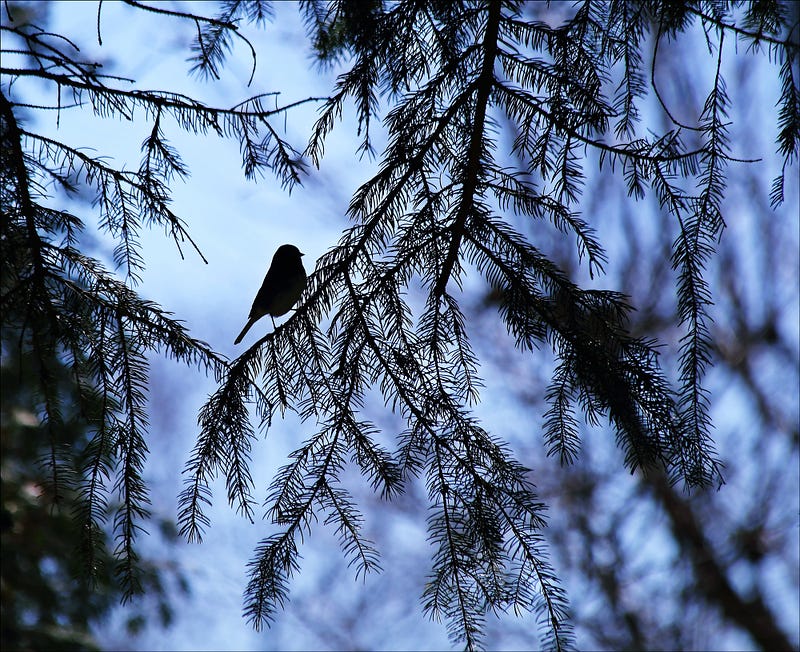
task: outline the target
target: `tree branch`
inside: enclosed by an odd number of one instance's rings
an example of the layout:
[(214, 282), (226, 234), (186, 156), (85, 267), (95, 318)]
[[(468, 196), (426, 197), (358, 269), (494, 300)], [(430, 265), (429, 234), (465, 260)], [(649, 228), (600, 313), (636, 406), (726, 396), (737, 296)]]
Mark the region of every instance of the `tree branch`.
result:
[(489, 7), (484, 37), (484, 55), (480, 74), (476, 82), (476, 96), (474, 117), (472, 122), (470, 143), (465, 166), (465, 175), (460, 205), (451, 229), (452, 235), (448, 252), (434, 289), (434, 296), (439, 297), (443, 295), (457, 259), (461, 241), (465, 234), (465, 225), (473, 206), (474, 197), (480, 176), (480, 163), (483, 147), (487, 109), (494, 80), (494, 66), (498, 45), (497, 45), (502, 6), (501, 0), (492, 0)]
[(688, 552), (696, 579), (695, 585), (703, 592), (710, 606), (718, 606), (725, 618), (745, 630), (763, 650), (789, 652), (796, 650), (778, 625), (773, 615), (759, 594), (748, 600), (740, 596), (729, 579), (724, 568), (713, 547), (706, 538), (702, 528), (690, 505), (679, 497), (663, 475), (652, 473), (651, 488), (668, 515), (673, 534), (684, 550)]

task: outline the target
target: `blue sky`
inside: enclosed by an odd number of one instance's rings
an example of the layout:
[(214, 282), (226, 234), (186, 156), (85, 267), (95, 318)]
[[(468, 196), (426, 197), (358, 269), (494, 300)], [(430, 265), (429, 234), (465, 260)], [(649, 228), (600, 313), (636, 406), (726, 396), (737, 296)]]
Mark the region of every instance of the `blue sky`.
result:
[[(374, 161), (358, 159), (352, 112), (327, 140), (325, 161), (290, 195), (271, 177), (254, 183), (244, 179), (236, 142), (186, 134), (168, 125), (166, 133), (192, 172), (188, 181), (172, 185), (175, 212), (184, 218), (209, 264), (187, 248), (182, 261), (173, 243), (158, 230), (143, 233), (142, 242), (147, 264), (139, 292), (183, 318), (193, 334), (232, 359), (271, 326), (268, 320), (257, 323), (240, 348), (233, 345), (276, 247), (287, 242), (296, 243), (305, 254), (306, 269), (312, 271), (316, 258), (335, 244), (347, 224), (344, 217), (352, 193), (376, 166)], [(194, 30), (191, 24), (154, 16), (117, 3), (103, 2), (101, 19), (102, 49), (94, 38), (97, 3), (52, 2), (51, 28), (56, 32), (77, 36), (85, 58), (106, 60), (109, 71), (136, 79), (137, 88), (178, 90), (215, 106), (231, 106), (254, 94), (279, 90), (278, 104), (329, 93), (336, 71), (319, 71), (311, 57), (295, 3), (275, 3), (276, 17), (266, 31), (244, 30), (258, 49), (258, 65), (252, 86), (246, 87), (251, 64), (246, 47), (236, 46), (220, 82), (206, 82), (188, 77), (186, 58)], [(224, 483), (216, 483), (211, 526), (202, 545), (180, 545), (180, 560), (192, 584), (192, 595), (178, 607), (177, 622), (168, 630), (149, 629), (134, 643), (138, 649), (301, 649), (319, 645), (315, 633), (304, 633), (303, 615), (289, 610), (280, 626), (267, 633), (255, 634), (241, 617), (246, 562), (267, 526), (263, 521), (252, 525), (234, 514), (225, 503)], [(162, 517), (174, 518), (182, 479), (180, 473), (197, 436), (196, 414), (216, 384), (193, 370), (153, 358), (151, 453), (146, 476), (154, 482), (153, 511)], [(36, 126), (78, 146), (93, 147), (134, 169), (139, 164), (140, 145), (152, 126), (140, 116), (132, 124), (117, 120), (100, 120), (86, 111), (62, 111), (58, 133), (54, 112), (37, 119)], [(415, 630), (392, 635), (426, 650), (449, 647), (444, 627), (424, 620), (418, 600), (425, 578), (425, 567), (410, 581), (415, 594), (393, 595), (385, 577), (370, 578), (364, 583), (341, 583), (343, 603), (367, 594), (410, 612)], [(531, 436), (532, 424), (517, 418), (519, 408), (506, 392), (509, 371), (498, 373), (488, 366), (483, 405), (477, 409), (493, 429), (517, 442)], [(304, 426), (290, 415), (271, 429), (268, 441), (255, 449), (252, 468), (263, 499), (270, 477), (304, 436)], [(375, 531), (392, 554), (407, 555), (425, 564), (424, 514), (418, 520), (397, 512), (390, 531)], [(322, 531), (309, 542), (302, 572), (294, 591), (312, 605), (316, 582), (327, 573), (335, 541)], [(315, 116), (314, 105), (306, 105), (286, 115), (285, 136), (302, 150)], [(127, 637), (120, 627), (124, 611), (98, 633), (109, 649), (125, 646)], [(726, 396), (719, 412), (736, 421), (736, 393)], [(798, 322), (797, 299), (788, 302), (785, 317), (788, 329)], [(656, 535), (648, 540), (654, 558), (671, 554), (657, 549), (667, 542)], [(144, 550), (159, 556), (160, 542), (155, 537), (141, 541)], [(797, 189), (779, 216), (791, 216), (797, 209)], [(772, 134), (765, 134), (765, 143), (745, 144), (770, 154)], [(731, 648), (747, 645), (734, 634), (724, 642)], [(600, 226), (616, 240), (620, 235), (611, 223)], [(734, 220), (732, 238), (747, 230)], [(97, 245), (109, 253), (114, 246), (101, 239)], [(499, 326), (481, 325), (485, 332), (497, 334)], [(381, 139), (376, 126), (376, 150), (381, 151)], [(391, 426), (391, 414), (379, 418)], [(197, 9), (210, 11), (212, 6), (199, 4)], [(600, 279), (599, 286), (608, 287), (608, 279)]]

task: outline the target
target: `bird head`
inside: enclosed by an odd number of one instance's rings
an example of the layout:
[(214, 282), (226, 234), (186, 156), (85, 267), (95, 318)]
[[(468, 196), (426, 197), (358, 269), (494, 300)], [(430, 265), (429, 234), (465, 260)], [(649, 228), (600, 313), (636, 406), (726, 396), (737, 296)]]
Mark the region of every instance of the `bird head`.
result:
[(279, 247), (275, 253), (273, 259), (273, 263), (277, 261), (292, 261), (299, 260), (304, 255), (295, 245), (289, 244), (284, 244)]

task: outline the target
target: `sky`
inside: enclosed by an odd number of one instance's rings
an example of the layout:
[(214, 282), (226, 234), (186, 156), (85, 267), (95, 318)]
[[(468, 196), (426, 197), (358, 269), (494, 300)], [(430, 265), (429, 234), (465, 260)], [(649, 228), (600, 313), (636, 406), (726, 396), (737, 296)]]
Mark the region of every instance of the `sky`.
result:
[[(269, 321), (262, 319), (238, 348), (232, 342), (244, 323), (274, 251), (283, 243), (296, 243), (305, 254), (304, 263), (310, 272), (317, 257), (335, 244), (345, 223), (343, 216), (358, 179), (356, 170), (363, 167), (351, 149), (338, 147), (334, 136), (324, 165), (289, 196), (272, 177), (257, 183), (244, 180), (237, 143), (210, 137), (195, 137), (168, 126), (168, 135), (192, 172), (189, 180), (172, 184), (173, 208), (185, 221), (208, 263), (187, 247), (182, 260), (174, 244), (159, 230), (142, 232), (142, 242), (147, 262), (138, 292), (174, 312), (195, 335), (232, 359), (270, 328)], [(279, 103), (327, 93), (331, 77), (314, 72), (304, 38), (299, 13), (291, 4), (276, 3), (275, 29), (259, 43), (259, 63), (252, 87), (246, 87), (251, 65), (246, 48), (237, 47), (220, 82), (210, 83), (189, 79), (185, 59), (194, 33), (191, 24), (173, 20), (170, 29), (162, 29), (162, 19), (117, 3), (103, 2), (101, 21), (102, 49), (94, 38), (97, 2), (57, 2), (50, 4), (52, 30), (77, 37), (84, 57), (108, 62), (105, 68), (136, 79), (139, 88), (187, 92), (211, 105), (227, 107), (258, 93), (283, 90)], [(202, 545), (181, 544), (181, 560), (193, 586), (189, 604), (178, 606), (178, 620), (170, 630), (146, 632), (135, 644), (140, 649), (262, 649), (266, 635), (254, 633), (242, 620), (242, 593), (246, 583), (245, 564), (264, 532), (233, 514), (224, 500), (224, 484), (217, 484), (211, 526)], [(154, 483), (152, 513), (174, 519), (182, 478), (180, 472), (191, 451), (196, 433), (197, 412), (216, 384), (193, 369), (153, 357), (151, 432), (168, 435), (152, 439), (145, 477)], [(35, 126), (72, 144), (111, 154), (129, 168), (138, 166), (141, 145), (151, 126), (145, 121), (100, 120), (86, 111), (63, 111), (58, 119), (50, 112)], [(301, 436), (295, 421), (273, 427), (269, 446), (256, 451), (253, 462), (255, 483), (264, 490), (272, 474)], [(309, 125), (315, 116), (312, 108), (287, 115), (286, 134), (302, 150)], [(120, 626), (124, 611), (99, 636), (111, 650), (128, 644), (128, 637)], [(158, 554), (158, 540), (142, 538), (143, 550)], [(97, 242), (109, 262), (113, 244)], [(75, 205), (77, 214), (88, 215), (84, 206)], [(341, 170), (353, 171), (349, 179)]]
[[(188, 181), (172, 184), (173, 210), (185, 220), (208, 265), (190, 248), (184, 248), (184, 260), (160, 230), (144, 231), (141, 239), (147, 262), (138, 291), (182, 318), (193, 335), (232, 359), (272, 327), (266, 318), (257, 324), (239, 347), (233, 344), (275, 251), (284, 242), (300, 246), (307, 271), (312, 271), (316, 258), (334, 245), (347, 225), (344, 215), (353, 191), (376, 163), (359, 159), (349, 135), (355, 131), (349, 115), (343, 124), (329, 139), (323, 164), (288, 194), (272, 176), (255, 182), (244, 179), (237, 142), (190, 135), (168, 125), (166, 134), (192, 172)], [(102, 48), (94, 37), (97, 3), (53, 2), (50, 9), (52, 30), (77, 37), (84, 57), (105, 62), (109, 71), (136, 79), (138, 88), (184, 92), (214, 106), (228, 107), (259, 93), (280, 90), (279, 104), (328, 93), (336, 73), (317, 70), (312, 60), (295, 3), (275, 3), (276, 16), (267, 35), (249, 29), (258, 49), (258, 63), (253, 84), (247, 88), (252, 62), (245, 47), (237, 46), (227, 63), (222, 80), (210, 83), (188, 77), (186, 58), (194, 33), (192, 25), (175, 20), (169, 29), (158, 28), (163, 20), (117, 3), (103, 2), (101, 18)], [(177, 601), (176, 622), (169, 628), (152, 627), (132, 641), (122, 626), (129, 613), (123, 607), (97, 635), (106, 648), (214, 650), (303, 649), (316, 646), (313, 634), (304, 635), (302, 623), (257, 633), (242, 618), (242, 594), (247, 581), (245, 565), (265, 531), (258, 521), (255, 526), (235, 514), (226, 504), (224, 482), (216, 482), (211, 525), (201, 545), (178, 544), (181, 566), (192, 585), (191, 595)], [(197, 412), (217, 385), (191, 368), (153, 357), (151, 380), (151, 432), (168, 435), (151, 438), (145, 477), (152, 483), (153, 515), (174, 519), (183, 478), (180, 473), (195, 443)], [(36, 126), (71, 143), (111, 154), (129, 168), (139, 165), (141, 144), (152, 125), (144, 121), (99, 120), (87, 111), (63, 111), (57, 127), (52, 113)], [(307, 433), (290, 414), (269, 433), (269, 445), (255, 448), (252, 466), (255, 484), (265, 497), (270, 478)], [(317, 113), (311, 104), (287, 114), (284, 135), (301, 150)], [(313, 588), (314, 569), (323, 566), (325, 550), (304, 552), (304, 569), (292, 591), (302, 591), (305, 578)], [(445, 628), (420, 619), (417, 635), (425, 633), (435, 648), (447, 647)], [(158, 536), (141, 538), (142, 553), (162, 557)], [(97, 243), (107, 262), (114, 243), (107, 238)], [(75, 211), (86, 216), (85, 206), (76, 204)], [(185, 10), (191, 3), (169, 3)], [(415, 597), (410, 602), (419, 611)]]
[[(185, 220), (208, 263), (186, 247), (183, 260), (174, 244), (159, 231), (143, 232), (142, 243), (147, 265), (137, 291), (175, 313), (197, 337), (232, 359), (271, 326), (263, 319), (252, 330), (240, 348), (233, 345), (275, 249), (284, 242), (297, 244), (305, 254), (304, 263), (310, 272), (316, 259), (334, 245), (347, 225), (345, 211), (355, 188), (375, 169), (375, 161), (358, 158), (351, 113), (329, 138), (320, 170), (313, 169), (303, 185), (288, 193), (271, 177), (257, 182), (244, 180), (237, 143), (187, 134), (168, 126), (167, 134), (191, 170), (191, 178), (173, 185), (173, 210)], [(208, 83), (187, 76), (188, 65), (185, 60), (194, 27), (176, 19), (163, 28), (165, 20), (117, 3), (104, 2), (100, 25), (104, 46), (99, 46), (95, 36), (97, 3), (57, 2), (51, 4), (50, 25), (53, 31), (78, 37), (84, 57), (107, 61), (107, 68), (136, 80), (137, 88), (166, 89), (197, 97), (208, 105), (231, 106), (256, 93), (280, 91), (279, 105), (312, 96), (326, 96), (335, 78), (335, 70), (322, 71), (313, 63), (300, 16), (293, 3), (275, 3), (276, 17), (266, 32), (245, 29), (259, 52), (253, 85), (247, 87), (251, 64), (246, 47), (237, 46), (227, 62), (222, 80)], [(179, 544), (180, 563), (192, 583), (191, 595), (178, 601), (176, 623), (166, 630), (149, 628), (133, 643), (137, 649), (303, 649), (318, 640), (311, 633), (305, 634), (301, 615), (287, 615), (287, 626), (258, 634), (242, 621), (242, 593), (247, 580), (245, 564), (264, 531), (262, 522), (253, 525), (239, 517), (225, 503), (224, 483), (215, 485), (211, 526), (202, 545)], [(217, 385), (190, 368), (153, 357), (151, 450), (146, 476), (155, 486), (152, 496), (154, 514), (174, 519), (182, 479), (180, 472), (195, 442), (197, 412)], [(64, 139), (67, 142), (112, 154), (130, 168), (138, 166), (140, 146), (151, 125), (144, 121), (99, 120), (85, 111), (66, 111), (37, 118), (36, 127)], [(268, 443), (255, 448), (252, 466), (256, 487), (266, 488), (274, 472), (303, 437), (303, 426), (290, 416), (270, 431)], [(303, 595), (326, 570), (326, 552), (335, 542), (322, 533), (310, 543), (295, 591)], [(427, 649), (449, 648), (444, 626), (431, 623), (421, 615), (416, 592), (397, 608), (417, 611), (416, 630), (408, 641), (423, 641)], [(507, 431), (524, 430), (525, 425), (514, 422), (515, 404), (504, 399), (502, 380), (487, 378), (491, 416)], [(284, 123), (285, 135), (301, 150), (316, 116), (313, 104), (291, 111)], [(398, 518), (395, 531), (380, 536), (401, 555), (407, 542), (426, 536), (414, 520)], [(97, 634), (109, 650), (131, 644), (121, 625), (126, 615), (122, 609)], [(340, 599), (356, 600), (359, 589), (386, 596), (387, 587), (381, 578), (371, 578)], [(141, 540), (144, 552), (161, 555), (161, 544), (156, 536)], [(100, 238), (97, 245), (108, 254), (114, 246)], [(408, 554), (418, 554), (419, 546), (407, 544)], [(168, 3), (166, 6), (188, 6), (185, 3)], [(382, 150), (379, 133), (375, 149)]]

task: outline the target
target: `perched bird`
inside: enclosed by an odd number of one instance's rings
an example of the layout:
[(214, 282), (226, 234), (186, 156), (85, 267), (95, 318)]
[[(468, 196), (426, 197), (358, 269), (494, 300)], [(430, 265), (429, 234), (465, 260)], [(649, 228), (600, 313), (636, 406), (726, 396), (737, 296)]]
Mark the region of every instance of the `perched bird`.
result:
[(298, 300), (306, 285), (307, 277), (301, 259), (304, 254), (295, 246), (290, 244), (284, 244), (277, 249), (260, 289), (255, 298), (250, 311), (248, 321), (233, 344), (238, 344), (255, 322), (265, 315), (269, 314), (274, 322), (274, 317), (287, 313)]

